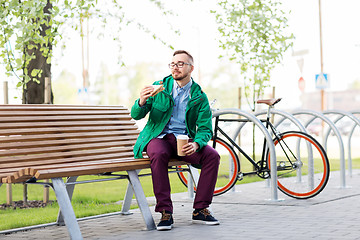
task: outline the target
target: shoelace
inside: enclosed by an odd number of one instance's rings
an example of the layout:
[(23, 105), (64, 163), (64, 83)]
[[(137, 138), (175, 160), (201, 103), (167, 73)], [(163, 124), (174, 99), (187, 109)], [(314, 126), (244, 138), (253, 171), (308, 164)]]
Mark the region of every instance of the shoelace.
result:
[(209, 210), (208, 209), (207, 209), (200, 210), (201, 213), (206, 216), (211, 216), (211, 214)]
[(206, 217), (209, 216), (211, 216), (211, 214), (209, 210), (205, 208), (206, 209), (203, 209), (196, 213), (194, 213), (194, 216), (200, 215), (198, 214), (201, 213)]
[(162, 213), (161, 221), (166, 221), (170, 219), (171, 218), (171, 214), (165, 212), (165, 209)]

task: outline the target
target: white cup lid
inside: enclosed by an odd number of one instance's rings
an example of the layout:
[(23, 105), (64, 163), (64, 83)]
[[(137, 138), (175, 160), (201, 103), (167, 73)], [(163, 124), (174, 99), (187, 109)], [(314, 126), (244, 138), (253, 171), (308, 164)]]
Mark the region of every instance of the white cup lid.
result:
[(177, 135), (176, 139), (177, 138), (178, 139), (182, 139), (183, 140), (188, 139), (188, 136), (186, 135)]

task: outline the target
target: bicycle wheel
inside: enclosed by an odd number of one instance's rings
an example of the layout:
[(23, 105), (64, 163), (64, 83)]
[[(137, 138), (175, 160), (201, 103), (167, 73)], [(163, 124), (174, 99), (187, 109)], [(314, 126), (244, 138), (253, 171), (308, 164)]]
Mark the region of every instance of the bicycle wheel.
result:
[[(281, 133), (279, 139), (275, 139), (274, 142), (276, 155), (277, 167), (278, 188), (286, 195), (299, 199), (305, 199), (313, 197), (320, 193), (326, 185), (329, 179), (330, 167), (326, 153), (322, 146), (310, 135), (302, 132), (291, 131), (289, 132)], [(270, 155), (268, 152), (267, 163), (270, 170)]]
[[(220, 156), (220, 162), (217, 181), (216, 186), (214, 192), (214, 196), (220, 195), (226, 192), (232, 188), (235, 184), (238, 178), (238, 174), (240, 170), (240, 165), (238, 157), (231, 146), (223, 140), (217, 137), (216, 142), (216, 149)], [(183, 172), (178, 172), (177, 174), (184, 185), (187, 186), (188, 180), (186, 174)], [(213, 140), (212, 139), (208, 145), (213, 146)], [(182, 167), (180, 166), (177, 168), (179, 169)], [(196, 189), (193, 190), (196, 191)]]

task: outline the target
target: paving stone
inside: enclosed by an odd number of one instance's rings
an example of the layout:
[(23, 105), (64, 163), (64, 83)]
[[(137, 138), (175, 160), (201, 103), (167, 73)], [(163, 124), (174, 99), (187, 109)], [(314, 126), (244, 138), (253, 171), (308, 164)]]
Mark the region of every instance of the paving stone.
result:
[[(228, 193), (214, 198), (211, 208), (215, 216), (222, 223), (218, 226), (209, 226), (193, 224), (191, 220), (192, 206), (192, 200), (187, 198), (187, 193), (173, 194), (175, 227), (170, 231), (161, 232), (157, 231), (147, 231), (139, 209), (132, 210), (133, 214), (124, 216), (120, 214), (78, 221), (84, 239), (95, 240), (140, 239), (180, 239), (184, 240), (203, 239), (277, 239), (346, 239), (360, 239), (360, 229), (358, 225), (360, 213), (360, 170), (354, 170), (352, 178), (346, 177), (348, 188), (339, 188), (340, 182), (338, 173), (332, 173), (330, 181), (324, 191), (314, 198), (306, 200), (299, 200), (290, 198), (279, 192), (279, 198), (284, 201), (270, 201), (270, 190), (264, 182), (245, 184), (237, 186), (237, 191)], [(16, 232), (6, 235), (0, 233), (0, 239), (10, 240), (25, 239), (69, 239), (66, 227), (62, 226), (51, 226), (44, 228), (38, 228), (21, 232)], [(151, 209), (156, 224), (160, 218), (160, 214), (154, 212), (153, 205)], [(154, 203), (154, 198), (149, 198), (149, 203)]]

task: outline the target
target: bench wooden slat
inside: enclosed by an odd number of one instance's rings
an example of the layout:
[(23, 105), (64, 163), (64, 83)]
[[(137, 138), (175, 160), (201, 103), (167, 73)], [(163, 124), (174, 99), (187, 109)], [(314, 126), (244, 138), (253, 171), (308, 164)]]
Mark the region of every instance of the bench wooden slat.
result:
[(50, 153), (38, 154), (22, 156), (6, 157), (0, 158), (0, 166), (4, 163), (38, 161), (44, 161), (50, 159), (59, 159), (63, 158), (71, 160), (71, 158), (82, 157), (89, 157), (93, 156), (114, 153), (112, 154), (118, 153), (116, 154), (127, 153), (132, 153), (132, 147), (113, 147), (115, 148), (103, 149), (93, 149), (76, 151), (66, 152), (60, 152)]
[[(51, 177), (78, 176), (78, 174), (83, 175), (96, 174), (100, 174), (106, 172), (116, 172), (121, 171), (143, 169), (150, 168), (150, 159), (145, 158), (143, 159), (136, 159), (126, 159), (126, 161), (121, 161), (116, 163), (93, 165), (89, 165), (80, 167), (80, 166), (76, 167), (72, 166), (67, 168), (57, 168), (44, 170), (40, 170), (34, 169), (36, 172), (34, 176), (38, 179), (47, 179)], [(184, 165), (185, 162), (174, 159), (170, 161), (169, 165), (174, 166), (180, 165)]]
[(27, 110), (36, 111), (44, 111), (42, 110), (52, 111), (65, 110), (63, 111), (70, 110), (68, 111), (76, 110), (80, 111), (99, 110), (115, 110), (113, 109), (120, 110), (128, 110), (126, 107), (122, 106), (112, 106), (90, 105), (67, 105), (55, 104), (57, 105), (49, 104), (39, 104), (23, 105), (19, 105), (7, 104), (1, 106), (0, 111), (29, 111)]
[(103, 133), (105, 132), (92, 132), (70, 133), (66, 133), (53, 134), (31, 135), (18, 136), (4, 137), (0, 137), (0, 144), (4, 142), (20, 142), (24, 141), (45, 140), (64, 139), (79, 138), (100, 137), (117, 136), (138, 135), (140, 131), (136, 130), (129, 130), (125, 132), (123, 131), (110, 131)]
[(58, 115), (60, 116), (37, 116), (31, 117), (25, 116), (17, 117), (19, 116), (9, 117), (2, 117), (0, 118), (0, 122), (12, 122), (16, 120), (16, 121), (25, 122), (36, 122), (57, 121), (61, 121), (65, 120), (69, 121), (88, 120), (88, 121), (93, 120), (100, 120), (102, 119), (107, 120), (105, 119), (131, 120), (131, 117), (128, 115), (107, 115), (106, 117), (99, 115), (80, 115), (62, 116)]
[[(75, 144), (84, 143), (84, 139), (72, 138), (68, 139), (51, 140), (43, 141), (37, 141), (25, 142), (21, 142), (21, 144), (20, 145), (18, 141), (7, 143), (1, 143), (0, 146), (0, 150), (3, 149), (12, 149), (17, 148), (15, 149), (30, 148), (37, 147), (52, 146), (71, 145)], [(103, 142), (118, 141), (122, 141), (135, 140), (135, 142), (137, 138), (137, 134), (132, 134), (134, 135), (117, 136), (103, 137), (96, 138), (98, 137), (92, 137), (86, 138), (86, 142), (89, 143), (98, 143)]]
[(20, 169), (11, 173), (10, 175), (10, 173), (2, 175), (0, 177), (4, 183), (11, 183), (8, 181), (16, 181), (14, 180), (21, 181), (25, 181), (33, 176), (30, 172), (28, 168), (23, 168), (21, 169)]
[(0, 129), (4, 129), (23, 128), (32, 128), (62, 126), (115, 126), (119, 125), (122, 126), (134, 126), (135, 122), (136, 121), (120, 120), (110, 120), (106, 121), (106, 120), (102, 121), (101, 120), (97, 121), (67, 121), (45, 122), (29, 122), (31, 123), (25, 122), (4, 122), (0, 125)]
[(21, 166), (10, 166), (7, 168), (0, 168), (0, 177), (2, 177), (10, 175), (14, 175), (16, 171), (17, 172), (21, 170), (25, 170), (23, 169), (27, 167), (24, 165)]
[(101, 165), (82, 167), (72, 167), (65, 169), (40, 170), (36, 172), (35, 177), (40, 180), (65, 176), (69, 177), (74, 176), (89, 175), (96, 174), (100, 174), (106, 172), (114, 172), (139, 169), (144, 169), (149, 167), (148, 163), (142, 162), (126, 162), (124, 163), (120, 163)]
[(79, 162), (86, 161), (91, 162), (89, 161), (94, 161), (110, 159), (127, 158), (133, 157), (135, 155), (130, 151), (125, 151), (127, 152), (106, 153), (102, 154), (90, 155), (68, 158), (59, 158), (45, 159), (37, 160), (37, 159), (30, 161), (26, 161), (20, 162), (22, 161), (11, 162), (1, 163), (0, 166), (0, 174), (3, 173), (7, 172), (13, 169), (12, 171), (17, 171), (22, 168), (27, 167), (36, 166), (47, 165), (63, 163)]
[(20, 183), (24, 182), (33, 177), (32, 175), (24, 175), (20, 177), (10, 176), (9, 176), (4, 179), (3, 178), (3, 183)]
[[(80, 161), (65, 163), (51, 164), (49, 165), (35, 166), (31, 168), (34, 169), (34, 172), (41, 170), (53, 170), (53, 169), (60, 172), (62, 170), (60, 169), (65, 169), (75, 167), (86, 167), (91, 166), (91, 167), (99, 165), (108, 165), (120, 163), (132, 163), (136, 162), (141, 160), (139, 160), (135, 159), (132, 157), (125, 157), (121, 158), (116, 158), (108, 159), (93, 161)], [(144, 159), (140, 161), (146, 162), (148, 165), (149, 163), (148, 167), (150, 167), (150, 160), (148, 160)]]
[[(14, 171), (10, 172), (6, 175), (1, 173), (0, 169), (0, 179), (5, 183), (14, 183), (23, 181), (26, 177), (34, 176), (38, 179), (48, 179), (51, 174), (56, 173), (51, 177), (61, 177), (78, 176), (76, 175), (67, 175), (69, 174), (69, 169), (75, 169), (70, 172), (73, 174), (80, 169), (86, 169), (87, 173), (90, 169), (98, 169), (90, 174), (99, 174), (105, 172), (115, 172), (115, 168), (111, 171), (104, 171), (104, 168), (109, 169), (107, 168), (113, 167), (115, 163), (126, 163), (126, 169), (116, 168), (116, 171), (132, 170), (131, 165), (135, 169), (150, 168), (150, 160), (147, 158), (139, 159), (135, 159), (132, 157), (126, 156), (121, 159), (118, 158), (109, 160), (89, 161), (85, 161), (81, 164), (80, 162), (59, 164), (51, 163), (54, 165), (46, 166), (40, 166), (30, 165), (34, 167), (30, 167), (14, 168), (13, 167)], [(169, 166), (174, 166), (185, 165), (186, 163), (177, 159), (173, 159), (169, 162)]]
[(68, 152), (76, 150), (98, 149), (100, 149), (116, 147), (133, 146), (135, 144), (135, 140), (131, 140), (133, 141), (117, 141), (94, 143), (83, 144), (55, 146), (47, 147), (34, 148), (18, 149), (13, 149), (5, 151), (0, 151), (0, 158), (6, 156), (28, 155), (35, 154), (49, 153), (56, 152)]
[[(78, 116), (80, 111), (76, 110), (72, 110), (62, 111), (57, 110), (53, 111), (31, 111), (27, 109), (23, 111), (0, 111), (0, 117), (4, 117), (7, 116), (11, 117), (32, 116), (67, 116), (74, 115)], [(124, 115), (129, 116), (129, 111), (125, 110), (106, 110), (106, 115)], [(81, 111), (81, 115), (104, 115), (104, 111), (94, 110), (88, 110), (84, 111)]]
[(3, 173), (0, 170), (0, 183), (7, 183), (7, 181), (9, 177), (13, 179), (14, 179), (14, 177), (18, 171), (20, 171), (24, 170), (23, 166), (22, 168), (14, 168), (14, 171), (12, 171), (12, 169), (7, 171)]
[(67, 127), (56, 127), (48, 128), (50, 127), (39, 128), (33, 129), (35, 128), (24, 128), (18, 129), (20, 128), (14, 129), (0, 130), (0, 136), (3, 135), (7, 136), (10, 135), (19, 135), (17, 134), (25, 135), (46, 134), (56, 133), (60, 132), (64, 133), (73, 132), (87, 132), (106, 131), (127, 130), (136, 130), (137, 128), (133, 126), (98, 126), (76, 127), (71, 127), (65, 126)]

